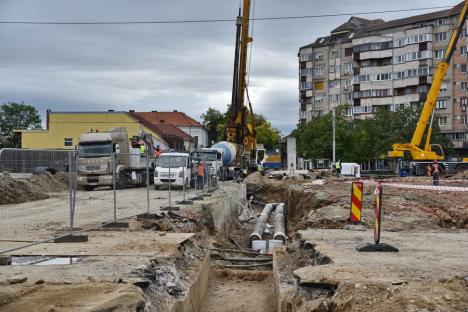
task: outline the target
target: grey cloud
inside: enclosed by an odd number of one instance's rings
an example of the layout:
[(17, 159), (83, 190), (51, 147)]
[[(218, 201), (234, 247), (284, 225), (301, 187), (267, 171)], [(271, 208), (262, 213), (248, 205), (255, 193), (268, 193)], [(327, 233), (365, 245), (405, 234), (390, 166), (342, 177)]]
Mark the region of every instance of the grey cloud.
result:
[[(0, 25), (0, 102), (22, 100), (37, 107), (42, 113), (48, 108), (55, 110), (128, 110), (168, 110), (177, 109), (197, 118), (210, 106), (223, 110), (230, 101), (231, 93), (235, 27), (233, 22), (211, 24), (71, 26)], [(250, 94), (256, 111), (268, 117), (274, 125), (286, 133), (295, 127), (298, 118), (297, 61), (298, 48), (325, 34), (349, 18), (345, 16), (310, 20), (268, 21), (253, 22), (254, 36), (251, 66)], [(182, 0), (166, 1), (146, 0), (132, 1), (126, 0), (74, 1), (52, 0), (1, 0), (0, 5), (0, 20), (95, 21), (197, 19), (235, 19), (239, 0)], [(255, 0), (255, 17), (294, 15), (309, 15), (402, 8), (454, 5), (460, 1), (413, 0), (409, 1), (397, 0), (390, 2), (363, 0), (316, 1), (304, 0), (289, 1), (271, 0)], [(403, 14), (393, 14), (365, 16), (371, 18), (392, 19), (414, 14), (410, 12)]]

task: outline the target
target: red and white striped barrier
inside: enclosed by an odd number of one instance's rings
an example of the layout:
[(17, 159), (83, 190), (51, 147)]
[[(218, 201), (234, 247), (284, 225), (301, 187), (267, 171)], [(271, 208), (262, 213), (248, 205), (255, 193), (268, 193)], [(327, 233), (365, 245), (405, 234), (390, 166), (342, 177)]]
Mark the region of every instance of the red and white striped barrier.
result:
[(443, 186), (423, 185), (401, 184), (403, 183), (392, 183), (382, 182), (382, 185), (393, 187), (408, 189), (430, 190), (442, 191), (457, 192), (468, 192), (468, 187), (461, 187)]

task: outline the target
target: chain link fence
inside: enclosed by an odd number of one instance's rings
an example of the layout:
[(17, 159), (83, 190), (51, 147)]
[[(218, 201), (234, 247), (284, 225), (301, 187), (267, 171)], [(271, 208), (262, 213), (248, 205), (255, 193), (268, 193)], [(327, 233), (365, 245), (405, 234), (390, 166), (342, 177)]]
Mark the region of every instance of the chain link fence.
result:
[[(188, 156), (183, 166), (179, 166), (174, 159), (170, 158), (167, 166), (160, 165), (156, 159), (146, 154), (119, 153), (108, 155), (79, 155), (74, 151), (69, 151), (64, 170), (54, 175), (48, 172), (21, 178), (13, 177), (8, 173), (0, 173), (0, 254), (11, 253), (16, 250), (26, 247), (94, 229), (143, 214), (158, 213), (162, 210), (176, 206), (182, 201), (201, 196), (217, 185), (216, 178), (217, 168), (211, 168), (205, 158), (193, 164)], [(201, 176), (197, 176), (197, 167), (200, 163), (203, 168)], [(153, 182), (158, 179), (165, 183), (157, 188)], [(33, 167), (35, 160), (31, 160), (24, 167)]]

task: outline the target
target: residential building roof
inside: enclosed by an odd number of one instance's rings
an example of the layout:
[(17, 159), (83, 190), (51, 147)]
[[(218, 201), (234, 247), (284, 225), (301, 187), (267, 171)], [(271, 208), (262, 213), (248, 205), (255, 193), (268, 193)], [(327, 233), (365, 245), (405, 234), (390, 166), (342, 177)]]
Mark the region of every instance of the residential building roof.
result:
[(454, 16), (459, 14), (463, 6), (464, 2), (462, 2), (450, 9), (433, 12), (404, 18), (389, 21), (377, 24), (373, 24), (363, 28), (357, 33), (355, 37), (364, 37), (372, 34), (372, 32), (386, 29), (408, 25), (421, 23), (447, 17)]
[(129, 112), (128, 114), (146, 127), (157, 133), (168, 143), (170, 147), (179, 150), (183, 150), (183, 141), (195, 141), (192, 137), (183, 131), (179, 129), (176, 125), (165, 123), (160, 123), (160, 124), (152, 122), (148, 117), (148, 113)]
[(182, 112), (175, 111), (171, 112), (132, 112), (132, 114), (138, 118), (143, 118), (149, 122), (153, 124), (168, 124), (173, 125), (177, 127), (203, 127), (199, 122), (188, 116)]
[(352, 16), (347, 22), (342, 24), (336, 28), (332, 30), (330, 36), (320, 37), (318, 38), (312, 43), (302, 47), (300, 49), (311, 47), (320, 47), (330, 45), (339, 42), (343, 43), (351, 41), (355, 33), (361, 29), (365, 27), (373, 25), (377, 25), (384, 22), (384, 20), (380, 19), (371, 20), (358, 17)]

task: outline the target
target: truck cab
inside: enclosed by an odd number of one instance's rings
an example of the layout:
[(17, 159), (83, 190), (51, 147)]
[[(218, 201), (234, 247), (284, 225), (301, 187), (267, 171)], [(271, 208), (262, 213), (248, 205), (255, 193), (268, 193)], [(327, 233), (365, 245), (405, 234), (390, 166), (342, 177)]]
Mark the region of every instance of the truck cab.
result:
[(192, 158), (194, 163), (201, 161), (206, 164), (206, 169), (210, 176), (219, 175), (221, 170), (223, 166), (223, 160), (224, 150), (217, 148), (200, 148), (193, 152), (192, 153)]
[(187, 189), (190, 185), (192, 180), (192, 163), (191, 158), (189, 153), (167, 152), (160, 155), (159, 159), (154, 172), (154, 181), (155, 189), (159, 189), (160, 186), (165, 185), (169, 185), (169, 181), (173, 187), (174, 186), (183, 188), (185, 181), (185, 186)]

